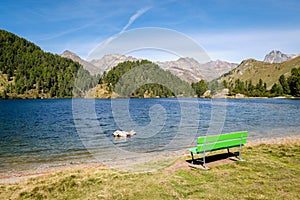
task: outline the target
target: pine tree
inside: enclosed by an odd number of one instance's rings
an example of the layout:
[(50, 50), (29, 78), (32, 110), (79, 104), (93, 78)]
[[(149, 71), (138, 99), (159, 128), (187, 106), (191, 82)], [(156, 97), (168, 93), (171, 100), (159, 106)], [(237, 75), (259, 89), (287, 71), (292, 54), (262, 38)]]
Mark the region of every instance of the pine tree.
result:
[(300, 68), (296, 69), (297, 68), (293, 68), (291, 71), (291, 75), (292, 74), (288, 79), (288, 82), (290, 90), (291, 95), (298, 97), (300, 97)]
[(284, 94), (290, 94), (290, 88), (288, 83), (284, 75), (281, 75), (279, 79), (279, 83), (281, 84), (283, 91)]

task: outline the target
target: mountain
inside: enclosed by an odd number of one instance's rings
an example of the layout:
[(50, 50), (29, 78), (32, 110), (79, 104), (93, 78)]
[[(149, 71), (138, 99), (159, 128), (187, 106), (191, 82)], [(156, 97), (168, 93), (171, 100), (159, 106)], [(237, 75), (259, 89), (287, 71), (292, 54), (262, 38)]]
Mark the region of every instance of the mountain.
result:
[(183, 80), (190, 82), (197, 82), (205, 78), (204, 75), (200, 69), (200, 65), (197, 61), (192, 58), (179, 58), (179, 59), (175, 61), (157, 62), (155, 63), (159, 66), (164, 70), (168, 70), (169, 71), (173, 74), (177, 76)]
[[(171, 72), (171, 73), (188, 82), (197, 82), (203, 79), (209, 81), (221, 76), (223, 74), (235, 68), (238, 64), (218, 60), (216, 61), (211, 61), (205, 64), (201, 64), (194, 59), (186, 57), (187, 58), (180, 58), (176, 61), (156, 62), (163, 70), (167, 70)], [(102, 74), (104, 71), (107, 72), (120, 63), (128, 61), (132, 62), (140, 60), (131, 56), (127, 56), (118, 54), (114, 54), (104, 55), (102, 58), (89, 61), (85, 61), (75, 54), (69, 51), (66, 51), (60, 56), (69, 58), (83, 65), (85, 69), (89, 70), (91, 74)]]
[(221, 76), (222, 74), (226, 73), (231, 70), (238, 66), (238, 64), (218, 60), (216, 61), (211, 61), (207, 63), (201, 64), (194, 59), (190, 58), (186, 57), (188, 58), (179, 58), (179, 59), (175, 61), (157, 62), (157, 63), (162, 69), (167, 70), (168, 70), (175, 75), (186, 81), (191, 82), (197, 82), (203, 79), (207, 81), (210, 81)]
[(93, 65), (93, 64), (82, 59), (77, 55), (74, 53), (68, 50), (66, 50), (61, 54), (60, 55), (61, 57), (68, 58), (76, 62), (77, 62), (83, 66), (83, 68), (87, 70), (93, 75), (97, 74), (98, 70), (96, 66)]
[(129, 61), (120, 63), (116, 66), (111, 69), (108, 73), (101, 76), (100, 83), (97, 87), (91, 90), (87, 93), (88, 97), (101, 97), (105, 98), (116, 97), (139, 97), (137, 98), (170, 97), (179, 96), (190, 97), (194, 96), (194, 92), (191, 88), (191, 84), (187, 82), (174, 75), (169, 71), (161, 69), (158, 65), (147, 60), (141, 60), (136, 61)]
[[(42, 98), (65, 97), (69, 97), (73, 96), (75, 91), (76, 91), (78, 95), (84, 90), (86, 90), (93, 86), (93, 80), (88, 71), (84, 69), (80, 64), (69, 59), (63, 58), (58, 55), (45, 52), (39, 47), (33, 43), (12, 33), (8, 32), (4, 30), (0, 30), (0, 98)], [(75, 86), (79, 86), (78, 83), (81, 86), (79, 92)]]
[(285, 54), (277, 50), (275, 50), (271, 51), (269, 54), (268, 53), (265, 57), (263, 61), (263, 62), (272, 63), (279, 63), (290, 60), (296, 57), (298, 55), (292, 54)]
[(215, 61), (211, 61), (207, 63), (201, 65), (201, 68), (206, 71), (206, 73), (202, 72), (205, 74), (205, 80), (210, 81), (217, 78), (226, 73), (232, 70), (238, 66), (238, 64), (236, 63), (230, 63), (225, 61), (217, 60)]
[(95, 66), (96, 66), (98, 75), (99, 74), (101, 74), (105, 71), (107, 72), (111, 69), (116, 66), (120, 63), (122, 63), (128, 61), (137, 61), (138, 59), (131, 56), (127, 56), (118, 54), (110, 54), (108, 55), (104, 55), (102, 58), (98, 59), (94, 59), (90, 61), (91, 64)]
[(271, 88), (274, 83), (278, 82), (279, 77), (282, 75), (289, 76), (292, 68), (299, 68), (300, 66), (300, 56), (298, 56), (290, 60), (279, 63), (270, 63), (259, 61), (253, 59), (249, 59), (242, 61), (240, 65), (236, 68), (220, 77), (221, 81), (225, 80), (229, 83), (233, 83), (238, 79), (245, 82), (246, 81), (252, 81), (253, 84), (257, 84), (259, 81), (259, 79), (261, 79), (266, 83), (268, 88)]

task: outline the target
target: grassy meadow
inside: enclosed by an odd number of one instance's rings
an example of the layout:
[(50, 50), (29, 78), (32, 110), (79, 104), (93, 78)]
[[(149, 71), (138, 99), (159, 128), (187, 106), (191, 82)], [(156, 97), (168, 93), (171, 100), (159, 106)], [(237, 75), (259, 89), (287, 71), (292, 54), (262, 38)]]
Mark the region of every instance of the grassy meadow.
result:
[(285, 62), (279, 63), (268, 63), (251, 59), (246, 60), (242, 62), (239, 66), (230, 72), (226, 75), (222, 75), (222, 80), (226, 80), (228, 82), (232, 79), (234, 84), (234, 80), (240, 79), (242, 81), (251, 80), (253, 84), (257, 84), (259, 81), (259, 79), (262, 79), (264, 83), (265, 81), (269, 90), (270, 89), (274, 83), (278, 83), (278, 80), (281, 75), (285, 75), (286, 77), (290, 76), (291, 69), (294, 68), (299, 68), (300, 62), (300, 57), (297, 57), (293, 59)]
[[(184, 167), (173, 168), (170, 165), (169, 170), (164, 169), (153, 172), (136, 173), (120, 171), (106, 168), (99, 168), (64, 170), (59, 172), (25, 180), (17, 183), (0, 185), (0, 199), (140, 199), (230, 199), (300, 199), (300, 141), (296, 141), (283, 144), (270, 144), (248, 145), (243, 148), (243, 157), (247, 162), (233, 162), (229, 164), (214, 166), (208, 171)], [(176, 163), (180, 162), (185, 164), (185, 160), (191, 158), (187, 156), (178, 159)]]

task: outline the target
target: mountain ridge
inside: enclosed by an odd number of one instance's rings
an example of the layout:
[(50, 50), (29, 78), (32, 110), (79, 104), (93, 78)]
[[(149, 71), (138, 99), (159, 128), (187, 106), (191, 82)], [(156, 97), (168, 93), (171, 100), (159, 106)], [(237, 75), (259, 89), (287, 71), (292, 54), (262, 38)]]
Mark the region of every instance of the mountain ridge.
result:
[(105, 55), (98, 59), (94, 59), (90, 61), (89, 62), (98, 68), (97, 72), (100, 74), (104, 72), (104, 71), (107, 72), (120, 63), (128, 61), (134, 61), (141, 60), (136, 58), (135, 58), (131, 56), (127, 56), (119, 54), (108, 54), (110, 55)]
[(298, 56), (295, 54), (285, 54), (278, 50), (272, 50), (271, 52), (266, 55), (263, 61), (263, 62), (272, 63), (279, 63), (290, 60)]
[(300, 66), (300, 56), (296, 56), (296, 57), (286, 61), (278, 63), (271, 63), (260, 61), (253, 59), (249, 59), (243, 60), (239, 66), (227, 73), (223, 75), (219, 78), (219, 80), (234, 83), (238, 78), (242, 81), (252, 81), (253, 85), (259, 82), (259, 79), (261, 79), (265, 82), (266, 82), (268, 88), (270, 89), (271, 88), (273, 84), (277, 83), (280, 76), (282, 75), (289, 76), (290, 72), (292, 68), (299, 68)]
[[(203, 80), (210, 81), (233, 69), (238, 66), (238, 64), (220, 60), (212, 61), (202, 64), (198, 63), (195, 59), (187, 57), (185, 58), (180, 58), (174, 61), (156, 62), (163, 70), (167, 70), (171, 72), (171, 73), (188, 82), (197, 82)], [(127, 56), (118, 54), (113, 54), (105, 55), (98, 59), (94, 59), (90, 61), (83, 60), (79, 56), (75, 54), (70, 51), (66, 50), (61, 55), (68, 58), (72, 59), (77, 62), (78, 62), (84, 66), (84, 68), (90, 71), (91, 74), (102, 74), (103, 72), (107, 72), (120, 63), (128, 61), (134, 61), (143, 60), (131, 56)], [(92, 67), (88, 66), (87, 63), (90, 63)], [(88, 69), (94, 69), (91, 71)]]
[(91, 63), (81, 58), (76, 54), (73, 52), (69, 50), (65, 50), (62, 54), (60, 54), (61, 57), (68, 58), (76, 62), (77, 62), (82, 65), (84, 69), (88, 70), (91, 74), (92, 75), (93, 75), (97, 74), (97, 70), (98, 70), (96, 66), (95, 66)]
[[(163, 70), (169, 70), (171, 73), (188, 82), (197, 82), (201, 80), (211, 81), (218, 78), (236, 68), (242, 65), (247, 62), (251, 63), (254, 61), (267, 63), (271, 64), (280, 63), (291, 60), (297, 57), (297, 54), (285, 54), (278, 50), (273, 50), (264, 56), (264, 60), (261, 61), (251, 58), (243, 60), (240, 64), (234, 63), (229, 62), (217, 59), (218, 60), (212, 60), (206, 63), (201, 64), (197, 62), (194, 58), (187, 57), (183, 58), (179, 58), (173, 61), (163, 61), (165, 62), (158, 61), (154, 63), (158, 64)], [(80, 57), (73, 53), (73, 60), (78, 61), (84, 66), (85, 63), (89, 63), (93, 66), (97, 68), (93, 71), (88, 70), (93, 74), (102, 74), (104, 71), (107, 72), (115, 66), (122, 62), (142, 60), (131, 56), (127, 56), (118, 54), (113, 54), (105, 55), (101, 58), (92, 60), (90, 62), (82, 59)], [(87, 66), (85, 69), (89, 69)], [(241, 73), (241, 71), (238, 72)]]

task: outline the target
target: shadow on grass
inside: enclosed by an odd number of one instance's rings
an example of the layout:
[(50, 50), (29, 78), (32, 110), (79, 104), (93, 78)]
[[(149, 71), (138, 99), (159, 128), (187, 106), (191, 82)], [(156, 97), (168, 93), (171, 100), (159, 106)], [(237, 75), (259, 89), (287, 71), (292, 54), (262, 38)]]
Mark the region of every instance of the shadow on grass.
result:
[[(228, 153), (224, 153), (218, 154), (213, 155), (205, 156), (205, 161), (207, 166), (210, 167), (225, 164), (227, 164), (240, 160), (236, 157), (238, 156), (238, 152), (232, 152)], [(189, 159), (185, 161), (188, 162), (191, 167), (195, 167), (199, 166), (200, 169), (203, 165), (204, 164), (203, 159), (203, 154), (197, 154), (196, 156), (199, 158), (194, 158), (194, 160), (192, 163), (192, 159)]]

